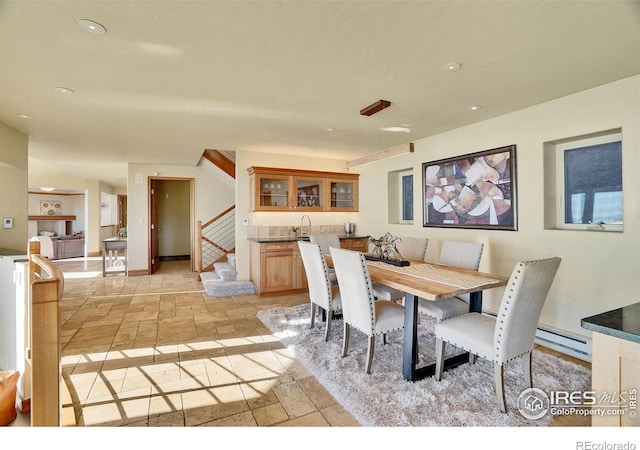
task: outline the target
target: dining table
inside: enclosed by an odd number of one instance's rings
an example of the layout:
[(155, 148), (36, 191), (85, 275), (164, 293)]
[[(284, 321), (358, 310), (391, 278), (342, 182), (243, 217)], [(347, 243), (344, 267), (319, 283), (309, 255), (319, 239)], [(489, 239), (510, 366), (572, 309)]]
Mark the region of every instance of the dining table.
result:
[[(435, 361), (429, 364), (418, 366), (418, 325), (419, 321), (418, 302), (420, 298), (430, 301), (436, 301), (464, 294), (470, 294), (469, 312), (482, 312), (482, 294), (483, 290), (506, 286), (508, 277), (421, 261), (409, 261), (409, 265), (401, 266), (378, 260), (376, 261), (366, 261), (371, 280), (405, 292), (404, 302), (403, 361), (402, 374), (407, 381), (415, 381), (435, 375)], [(469, 352), (463, 352), (447, 357), (444, 362), (444, 371), (469, 361)]]

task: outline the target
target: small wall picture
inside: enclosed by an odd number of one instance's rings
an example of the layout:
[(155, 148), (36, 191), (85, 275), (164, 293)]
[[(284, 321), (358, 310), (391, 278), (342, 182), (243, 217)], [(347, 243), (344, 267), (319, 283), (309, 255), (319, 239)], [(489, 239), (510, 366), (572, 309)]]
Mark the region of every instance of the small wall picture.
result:
[(55, 215), (62, 215), (62, 209), (61, 202), (57, 200), (40, 200), (40, 215), (52, 216)]

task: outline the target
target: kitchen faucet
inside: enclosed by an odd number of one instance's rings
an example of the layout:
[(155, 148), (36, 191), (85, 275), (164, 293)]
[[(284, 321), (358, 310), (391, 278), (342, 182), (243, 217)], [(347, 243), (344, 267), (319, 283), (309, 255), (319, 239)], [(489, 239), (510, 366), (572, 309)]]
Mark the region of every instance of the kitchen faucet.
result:
[(305, 216), (308, 220), (309, 232), (310, 234), (311, 228), (311, 220), (309, 216), (307, 215), (303, 215), (301, 219), (300, 230), (300, 237), (303, 237), (304, 235), (304, 230), (303, 226), (304, 224), (304, 220)]

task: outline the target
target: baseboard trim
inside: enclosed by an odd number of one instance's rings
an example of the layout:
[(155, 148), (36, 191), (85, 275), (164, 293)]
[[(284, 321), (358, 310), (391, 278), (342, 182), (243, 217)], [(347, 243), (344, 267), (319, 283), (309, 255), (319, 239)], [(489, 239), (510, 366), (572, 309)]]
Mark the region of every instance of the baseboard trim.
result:
[(129, 277), (136, 276), (144, 276), (149, 275), (149, 271), (145, 269), (141, 269), (143, 270), (128, 270), (128, 275)]
[(159, 257), (159, 261), (174, 261), (187, 260), (191, 260), (190, 255), (177, 255), (173, 256), (161, 256)]
[[(591, 352), (591, 340), (563, 331), (558, 330), (542, 325), (538, 325), (535, 338), (535, 343), (585, 361), (590, 362), (592, 357)], [(484, 311), (482, 313), (495, 317), (495, 313)]]

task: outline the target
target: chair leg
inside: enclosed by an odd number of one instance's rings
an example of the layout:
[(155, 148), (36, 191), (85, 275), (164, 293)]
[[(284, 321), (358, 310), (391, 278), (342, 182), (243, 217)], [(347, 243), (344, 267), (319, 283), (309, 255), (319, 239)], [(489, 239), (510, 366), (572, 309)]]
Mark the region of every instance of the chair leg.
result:
[(311, 310), (310, 311), (310, 328), (313, 328), (315, 322), (316, 306), (314, 303), (310, 303)]
[(331, 327), (331, 323), (333, 318), (333, 311), (329, 310), (327, 314), (327, 319), (325, 329), (325, 335), (324, 340), (328, 342)]
[(436, 359), (435, 378), (438, 382), (442, 379), (443, 371), (444, 356), (446, 344), (444, 340), (440, 339), (436, 339)]
[(369, 374), (371, 373), (371, 369), (372, 365), (373, 357), (375, 342), (375, 335), (368, 337), (367, 361), (367, 364), (366, 373)]
[(526, 354), (523, 359), (523, 370), (525, 379), (525, 383), (528, 388), (532, 388), (533, 387), (532, 382), (532, 352), (529, 352), (527, 356)]
[(506, 404), (504, 390), (504, 366), (498, 363), (494, 363), (494, 371), (495, 387), (498, 405), (500, 409), (503, 413), (506, 413)]
[(384, 333), (382, 334), (383, 340), (383, 345), (386, 345), (386, 333)]
[(346, 322), (344, 322), (343, 342), (342, 357), (346, 357), (348, 348), (348, 343), (350, 331), (349, 324)]
[(469, 362), (470, 364), (474, 364), (476, 363), (477, 355), (473, 354), (474, 353), (469, 353)]

